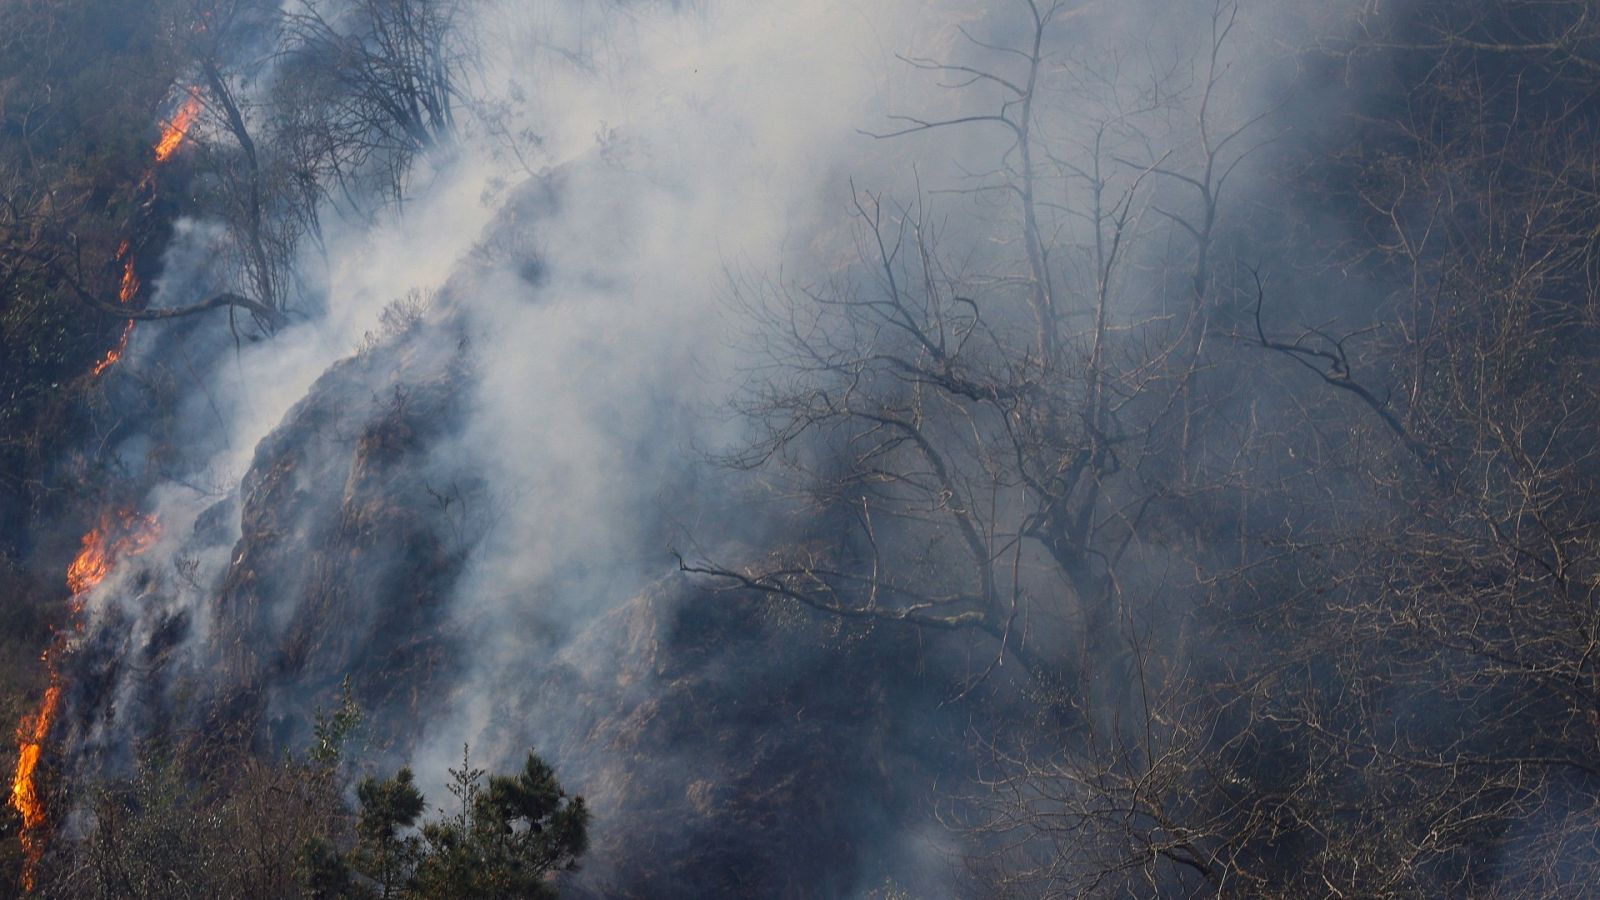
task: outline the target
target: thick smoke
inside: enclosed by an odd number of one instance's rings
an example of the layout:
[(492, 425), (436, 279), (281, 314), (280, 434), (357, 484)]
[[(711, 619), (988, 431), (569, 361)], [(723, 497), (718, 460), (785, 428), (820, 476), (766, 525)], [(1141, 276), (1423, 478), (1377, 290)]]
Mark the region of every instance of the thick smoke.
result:
[[(889, 141), (871, 138), (891, 113), (943, 114), (969, 101), (894, 54), (950, 58), (962, 51), (956, 25), (995, 42), (1013, 39), (1018, 9), (927, 2), (620, 4), (576, 1), (477, 5), (468, 27), (481, 56), (471, 89), (482, 99), (454, 144), (419, 162), (406, 201), (363, 216), (330, 212), (321, 244), (301, 248), (295, 323), (270, 339), (238, 343), (221, 320), (137, 332), (132, 371), (177, 373), (179, 398), (163, 429), (126, 438), (119, 454), (157, 483), (143, 505), (163, 523), (163, 540), (96, 593), (86, 645), (107, 666), (79, 697), (103, 691), (81, 739), (99, 766), (124, 764), (137, 739), (204, 705), (173, 695), (234, 666), (316, 674), (251, 677), (274, 733), (292, 741), (346, 673), (240, 661), (255, 651), (244, 638), (282, 640), (343, 624), (361, 635), (417, 626), (429, 683), (410, 705), (388, 695), (370, 716), (415, 716), (389, 751), (417, 768), (429, 797), (441, 797), (443, 774), (470, 742), (477, 763), (497, 768), (533, 746), (549, 754), (571, 788), (599, 796), (597, 835), (625, 833), (626, 795), (694, 785), (752, 747), (696, 741), (648, 747), (649, 767), (622, 788), (604, 782), (642, 757), (606, 758), (627, 742), (594, 720), (637, 715), (675, 690), (782, 691), (795, 677), (826, 678), (832, 648), (774, 648), (740, 633), (692, 675), (657, 660), (656, 634), (696, 627), (692, 604), (717, 604), (677, 577), (672, 550), (700, 546), (735, 554), (777, 525), (760, 506), (736, 501), (735, 477), (706, 464), (707, 455), (740, 442), (742, 423), (722, 411), (755, 359), (729, 288), (750, 277), (800, 285), (842, 273), (856, 261), (846, 222), (852, 182), (871, 191), (960, 188), (992, 162), (1003, 136), (965, 128)], [(299, 459), (284, 493), (307, 498), (280, 526), (293, 542), (349, 525), (322, 521), (316, 497), (386, 485), (439, 553), (436, 610), (391, 622), (395, 594), (311, 585), (305, 572), (273, 581), (241, 562), (241, 505), (278, 475), (255, 467)], [(1122, 45), (1146, 68), (1166, 59), (1192, 69), (1208, 10), (1154, 13), (1144, 4), (1085, 4), (1060, 26), (1085, 58)], [(925, 811), (896, 822), (894, 798), (825, 814), (861, 816), (882, 866), (838, 875), (837, 894), (876, 888), (887, 872), (922, 869), (926, 890), (944, 890), (950, 839)], [(360, 447), (384, 427), (412, 428), (408, 404), (447, 423), (391, 473), (380, 460), (319, 482), (319, 447)], [(214, 284), (218, 225), (184, 220), (169, 249), (153, 303), (175, 304)], [(1270, 48), (1253, 33), (1229, 45), (1239, 71), (1221, 100), (1236, 118), (1270, 103)], [(938, 691), (894, 728), (914, 739), (960, 730)], [(955, 194), (940, 202), (980, 224), (950, 227), (947, 241), (981, 241), (996, 204)], [(411, 543), (384, 545), (380, 536), (359, 568), (418, 576)], [(373, 605), (321, 621), (295, 604), (311, 596)], [(1063, 146), (1078, 139), (1071, 109), (1047, 122)], [(417, 291), (432, 301), (412, 321), (391, 303)], [(617, 860), (598, 856), (588, 882), (604, 887)], [(259, 614), (219, 605), (217, 596), (256, 598)], [(154, 445), (181, 448), (176, 460), (149, 451)], [(359, 646), (331, 658), (362, 661)]]

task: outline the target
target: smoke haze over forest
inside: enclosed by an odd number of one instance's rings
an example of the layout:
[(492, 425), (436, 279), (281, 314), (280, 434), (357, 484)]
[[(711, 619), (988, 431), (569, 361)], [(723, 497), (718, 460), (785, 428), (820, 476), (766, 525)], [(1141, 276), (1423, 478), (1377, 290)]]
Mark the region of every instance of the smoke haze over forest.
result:
[(21, 894), (70, 897), (573, 897), (1580, 896), (1600, 873), (1600, 484), (1600, 246), (1600, 22), (1581, 0), (881, 0), (542, 0), (0, 1), (0, 699), (17, 728), (11, 801), (0, 821), (0, 877)]

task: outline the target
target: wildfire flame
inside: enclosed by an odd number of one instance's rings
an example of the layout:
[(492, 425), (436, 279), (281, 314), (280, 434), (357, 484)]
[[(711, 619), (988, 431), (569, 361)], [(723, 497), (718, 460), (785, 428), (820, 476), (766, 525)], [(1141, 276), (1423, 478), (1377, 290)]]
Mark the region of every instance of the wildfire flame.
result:
[(22, 887), (31, 892), (35, 884), (35, 869), (45, 850), (40, 829), (45, 820), (45, 806), (39, 794), (35, 777), (43, 746), (61, 702), (62, 686), (59, 677), (53, 674), (37, 713), (24, 718), (18, 728), (19, 757), (13, 782), (11, 803), (22, 819), (21, 843), (24, 853), (25, 863), (22, 875)]
[(165, 163), (181, 146), (189, 130), (201, 111), (202, 106), (199, 91), (192, 88), (185, 102), (170, 122), (165, 125), (160, 139), (154, 148), (156, 164)]
[[(12, 784), (11, 803), (22, 819), (21, 844), (25, 855), (21, 879), (23, 890), (31, 892), (35, 885), (37, 867), (44, 853), (47, 810), (39, 788), (37, 772), (43, 750), (63, 701), (64, 681), (54, 657), (62, 645), (59, 641), (42, 655), (48, 674), (47, 688), (36, 712), (23, 718), (17, 728), (18, 760)], [(83, 628), (79, 617), (88, 593), (110, 575), (118, 560), (144, 552), (159, 538), (159, 525), (154, 519), (128, 510), (117, 515), (103, 517), (101, 524), (82, 537), (82, 547), (66, 572), (74, 631)], [(202, 109), (200, 90), (191, 88), (183, 105), (169, 122), (164, 123), (160, 139), (153, 148), (155, 163), (140, 181), (140, 189), (154, 193), (154, 170), (178, 151)], [(135, 301), (141, 288), (130, 240), (123, 240), (115, 257), (123, 264), (117, 300), (126, 306)], [(126, 350), (135, 322), (128, 321), (117, 344), (92, 370), (96, 377), (120, 359)]]
[(109, 575), (118, 559), (139, 554), (148, 549), (160, 535), (159, 525), (154, 518), (131, 512), (122, 512), (114, 523), (101, 523), (82, 538), (82, 548), (67, 570), (67, 584), (75, 600), (79, 600)]
[[(130, 242), (124, 239), (119, 248), (117, 258), (123, 260), (123, 271), (118, 294), (119, 302), (126, 305), (132, 302), (138, 294), (141, 284), (135, 269), (135, 261), (130, 252)], [(98, 376), (121, 358), (126, 349), (135, 323), (131, 320), (126, 323), (118, 343), (93, 369), (93, 375)]]
[[(198, 88), (190, 88), (187, 99), (171, 120), (163, 125), (161, 137), (153, 148), (155, 163), (140, 180), (140, 189), (154, 193), (154, 170), (174, 155), (184, 142), (190, 129), (202, 110), (201, 94)], [(141, 282), (137, 275), (129, 241), (123, 240), (116, 256), (124, 264), (119, 290), (119, 302), (124, 305), (132, 303), (141, 288)], [(126, 350), (135, 324), (130, 319), (125, 325), (118, 342), (93, 368), (92, 375), (98, 376), (121, 359)]]
[[(24, 853), (22, 884), (25, 891), (33, 891), (37, 866), (44, 852), (44, 835), (42, 831), (47, 812), (37, 779), (37, 769), (44, 747), (62, 703), (63, 678), (55, 663), (55, 652), (59, 643), (43, 655), (49, 677), (47, 689), (36, 712), (23, 718), (17, 729), (18, 761), (12, 784), (11, 803), (22, 819), (21, 843)], [(160, 535), (159, 523), (154, 519), (129, 510), (114, 516), (109, 516), (82, 538), (82, 548), (67, 569), (66, 580), (72, 594), (71, 605), (74, 630), (81, 629), (82, 623), (75, 618), (81, 611), (88, 592), (107, 578), (119, 559), (139, 554), (150, 547)]]
[(118, 257), (124, 259), (124, 269), (119, 288), (119, 301), (124, 304), (130, 303), (136, 295), (141, 285), (136, 273), (134, 260), (131, 256), (127, 256), (128, 242), (124, 241)]

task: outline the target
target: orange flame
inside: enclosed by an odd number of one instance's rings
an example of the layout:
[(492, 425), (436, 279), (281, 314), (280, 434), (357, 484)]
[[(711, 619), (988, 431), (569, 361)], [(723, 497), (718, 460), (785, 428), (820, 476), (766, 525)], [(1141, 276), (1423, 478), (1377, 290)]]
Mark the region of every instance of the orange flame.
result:
[(186, 137), (188, 131), (200, 113), (202, 106), (199, 91), (191, 88), (188, 98), (171, 121), (165, 125), (160, 139), (154, 148), (155, 158), (158, 164), (166, 161), (179, 149)]
[[(13, 780), (11, 804), (21, 816), (24, 865), (21, 879), (24, 890), (31, 892), (35, 885), (37, 867), (44, 853), (45, 805), (38, 788), (37, 771), (45, 743), (62, 702), (63, 679), (53, 660), (52, 648), (42, 656), (48, 672), (48, 685), (37, 712), (22, 719), (17, 729), (18, 761)], [(125, 510), (114, 523), (109, 516), (82, 538), (82, 549), (69, 566), (66, 578), (71, 595), (70, 608), (75, 618), (81, 612), (87, 593), (109, 576), (118, 559), (145, 551), (159, 538), (159, 524), (152, 518)], [(188, 98), (171, 121), (165, 124), (159, 141), (153, 148), (157, 167), (168, 160), (180, 148), (202, 108), (200, 90), (191, 87)], [(126, 306), (135, 300), (141, 288), (130, 241), (122, 240), (115, 257), (124, 264), (118, 292), (119, 302)], [(116, 346), (94, 367), (96, 377), (120, 359), (126, 350), (135, 322), (128, 321)], [(154, 166), (140, 181), (141, 190), (154, 191)], [(74, 630), (81, 630), (83, 623), (74, 620)]]
[(35, 777), (43, 746), (61, 702), (62, 687), (59, 676), (53, 674), (38, 712), (23, 719), (18, 728), (19, 759), (12, 789), (12, 804), (22, 819), (21, 841), (25, 862), (22, 875), (22, 886), (27, 892), (34, 890), (37, 865), (43, 855), (44, 843), (39, 829), (44, 824), (46, 812)]
[[(136, 273), (134, 260), (130, 255), (124, 258), (124, 269), (119, 288), (119, 301), (124, 304), (131, 302), (137, 294), (141, 285)], [(127, 246), (125, 241), (123, 247)]]
[[(38, 786), (37, 769), (47, 739), (62, 703), (63, 679), (54, 661), (54, 646), (43, 655), (49, 675), (48, 685), (37, 712), (23, 718), (17, 729), (18, 761), (12, 784), (11, 803), (22, 819), (21, 845), (24, 851), (23, 889), (31, 892), (34, 886), (37, 866), (44, 853), (44, 835), (42, 831), (47, 811)], [(115, 517), (105, 516), (100, 524), (83, 537), (81, 549), (67, 570), (67, 584), (72, 593), (71, 609), (75, 616), (81, 611), (86, 593), (109, 577), (118, 559), (139, 554), (150, 547), (160, 536), (159, 524), (154, 518), (125, 510)], [(82, 623), (75, 620), (74, 629), (81, 629)]]
[[(156, 167), (166, 162), (181, 146), (202, 109), (200, 89), (191, 87), (185, 102), (172, 119), (163, 125), (162, 134), (154, 149)], [(130, 304), (138, 294), (141, 284), (136, 272), (134, 258), (129, 254), (130, 242), (124, 239), (117, 252), (117, 258), (123, 262), (123, 272), (119, 288), (119, 301), (124, 305)], [(131, 319), (126, 324), (117, 344), (93, 367), (92, 374), (97, 377), (121, 359), (126, 351), (135, 324)], [(154, 166), (140, 180), (140, 189), (154, 192)]]
[[(82, 538), (82, 548), (67, 570), (67, 584), (74, 597), (78, 598), (101, 583), (110, 573), (118, 559), (139, 554), (148, 549), (160, 535), (159, 523), (153, 518), (125, 510), (114, 522), (103, 522)], [(113, 532), (117, 537), (107, 539)]]
[[(132, 302), (140, 291), (141, 283), (136, 273), (134, 257), (129, 254), (130, 244), (125, 239), (120, 245), (117, 255), (123, 262), (123, 270), (118, 295), (120, 304), (126, 305)], [(120, 359), (125, 352), (135, 323), (131, 320), (126, 323), (116, 347), (109, 351), (93, 368), (93, 375), (98, 376)]]
[(68, 587), (74, 597), (86, 592), (104, 580), (111, 570), (111, 559), (102, 530), (97, 527), (85, 535), (82, 540), (82, 548), (69, 567), (66, 578)]
[(120, 360), (126, 350), (135, 324), (130, 320), (125, 326), (118, 343), (113, 349), (107, 352), (106, 356), (93, 367), (92, 374), (98, 376), (111, 366)]

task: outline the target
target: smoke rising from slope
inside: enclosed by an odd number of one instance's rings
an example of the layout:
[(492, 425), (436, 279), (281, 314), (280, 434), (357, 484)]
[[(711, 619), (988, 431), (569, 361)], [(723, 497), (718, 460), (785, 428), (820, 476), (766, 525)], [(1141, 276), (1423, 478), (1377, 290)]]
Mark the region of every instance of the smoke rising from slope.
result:
[[(443, 611), (428, 621), (450, 645), (400, 754), (431, 778), (458, 761), (462, 741), (493, 767), (532, 747), (552, 748), (558, 768), (602, 770), (605, 750), (574, 739), (574, 714), (538, 680), (553, 663), (577, 676), (574, 695), (601, 693), (628, 665), (591, 627), (623, 629), (629, 602), (652, 592), (666, 610), (704, 600), (660, 586), (677, 568), (668, 550), (689, 541), (736, 548), (776, 525), (761, 508), (732, 501), (732, 477), (706, 466), (705, 453), (739, 442), (743, 425), (717, 412), (754, 361), (725, 286), (748, 272), (802, 285), (839, 274), (858, 261), (843, 224), (853, 179), (868, 190), (963, 187), (997, 155), (1002, 136), (964, 130), (881, 142), (860, 132), (883, 129), (886, 114), (956, 111), (965, 100), (893, 55), (956, 57), (959, 23), (984, 40), (1012, 40), (1016, 11), (918, 2), (622, 5), (576, 2), (484, 5), (473, 16), (484, 117), (465, 125), (459, 142), (421, 161), (410, 199), (371, 218), (329, 216), (322, 246), (301, 249), (302, 317), (274, 337), (235, 349), (223, 322), (199, 323), (181, 332), (137, 331), (130, 355), (190, 371), (172, 433), (129, 438), (122, 454), (137, 464), (153, 442), (181, 446), (181, 461), (151, 462), (166, 476), (146, 504), (164, 523), (162, 542), (98, 591), (90, 608), (102, 627), (87, 639), (111, 658), (133, 660), (159, 644), (162, 663), (202, 681), (237, 649), (217, 646), (218, 591), (241, 574), (241, 483), (254, 464), (292, 458), (304, 432), (295, 416), (326, 406), (337, 412), (311, 419), (329, 445), (358, 445), (420, 385), (448, 381), (449, 433), (429, 439), (397, 503), (431, 511), (426, 530), (451, 554)], [(1091, 2), (1063, 25), (1081, 52), (1124, 43), (1193, 67), (1196, 16)], [(96, 720), (84, 742), (106, 745), (113, 760), (177, 702), (139, 676), (116, 671), (118, 718)], [(169, 250), (155, 303), (191, 296), (211, 279), (218, 227), (186, 220)], [(312, 705), (329, 701), (323, 675), (308, 683), (266, 676), (267, 718), (297, 735)], [(259, 588), (261, 631), (277, 639), (305, 626), (296, 603), (320, 590), (299, 577)], [(343, 364), (394, 300), (418, 289), (437, 296), (419, 323)], [(950, 227), (949, 241), (984, 241), (1007, 212), (983, 198), (942, 200), (980, 223)], [(294, 484), (286, 495), (358, 494), (359, 471), (335, 482)], [(329, 527), (314, 509), (280, 524), (299, 539)], [(909, 859), (928, 850), (882, 823), (884, 847)], [(708, 760), (676, 760), (677, 747), (653, 749), (687, 783)], [(1242, 73), (1227, 102), (1251, 108), (1263, 92)], [(662, 668), (643, 667), (627, 689), (650, 698)], [(1047, 122), (1064, 145), (1079, 139), (1070, 113)], [(348, 613), (365, 622), (383, 621), (391, 597), (375, 597), (374, 608)], [(745, 677), (726, 659), (708, 683)], [(601, 808), (597, 831), (625, 827)], [(796, 671), (825, 658), (799, 649)], [(191, 364), (184, 341), (207, 341)], [(596, 884), (605, 884), (605, 858), (594, 861)], [(458, 362), (472, 377), (450, 382)]]

